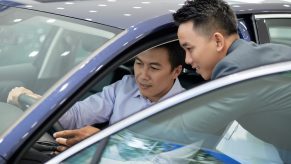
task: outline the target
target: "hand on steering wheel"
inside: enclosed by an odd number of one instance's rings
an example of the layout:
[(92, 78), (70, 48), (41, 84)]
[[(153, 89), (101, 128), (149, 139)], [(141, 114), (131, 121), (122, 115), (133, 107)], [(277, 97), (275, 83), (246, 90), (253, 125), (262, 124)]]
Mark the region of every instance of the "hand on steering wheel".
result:
[(22, 95), (26, 95), (36, 100), (40, 99), (42, 97), (39, 95), (34, 93), (30, 90), (23, 87), (16, 87), (12, 89), (9, 93), (7, 99), (7, 103), (9, 103), (20, 107), (21, 105), (19, 101), (20, 96)]

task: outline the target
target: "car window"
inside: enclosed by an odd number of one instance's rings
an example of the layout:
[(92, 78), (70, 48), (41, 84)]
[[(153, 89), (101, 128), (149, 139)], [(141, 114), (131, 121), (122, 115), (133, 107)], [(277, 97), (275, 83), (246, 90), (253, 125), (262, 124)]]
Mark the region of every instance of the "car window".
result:
[(278, 43), (287, 45), (291, 46), (291, 19), (283, 18), (279, 18), (281, 19), (265, 19), (265, 21), (269, 34), (270, 38), (270, 42), (274, 43)]
[(2, 58), (0, 66), (31, 62), (35, 60), (37, 56), (44, 55), (39, 53), (45, 53), (44, 49), (48, 50), (54, 48), (53, 46), (60, 44), (59, 46), (63, 48), (59, 55), (65, 56), (69, 53), (75, 53), (77, 62), (82, 60), (78, 58), (87, 56), (114, 36), (115, 36), (115, 32), (109, 30), (91, 27), (86, 24), (80, 24), (80, 22), (69, 22), (51, 15), (36, 15), (36, 13), (27, 11), (26, 12), (15, 10), (15, 15), (2, 15), (0, 20), (5, 20), (0, 23), (0, 55)]
[(8, 90), (16, 86), (23, 86), (31, 90), (36, 93), (41, 95), (57, 81), (78, 64), (87, 58), (90, 54), (103, 45), (123, 30), (86, 21), (33, 11), (12, 8), (8, 8), (1, 12), (0, 19), (1, 19), (0, 26), (0, 74), (1, 78), (0, 83), (0, 100), (5, 102)]
[(21, 22), (21, 19), (16, 19), (14, 20), (10, 20), (15, 22), (15, 24), (7, 25), (1, 25), (0, 28), (0, 56), (3, 58), (0, 62), (0, 66), (33, 62), (41, 48), (41, 46), (52, 27), (42, 24), (34, 19), (26, 20), (28, 21)]
[[(238, 162), (243, 163), (267, 163), (271, 161), (275, 163), (290, 163), (291, 149), (290, 139), (291, 135), (291, 129), (288, 125), (291, 118), (291, 72), (285, 72), (244, 81), (218, 89), (175, 105), (167, 109), (141, 121), (111, 136), (105, 147), (100, 147), (103, 151), (101, 158), (101, 163), (137, 162), (160, 163), (181, 163), (201, 162), (234, 163)], [(93, 159), (95, 150), (91, 151), (91, 157), (84, 159), (81, 158), (86, 154), (88, 155), (88, 148), (65, 160), (64, 163), (70, 163), (82, 159), (81, 163)], [(195, 88), (190, 91), (195, 92)]]
[[(0, 102), (5, 103), (9, 93), (14, 87), (24, 87), (37, 94), (42, 95), (67, 73), (73, 69), (77, 65), (88, 58), (90, 54), (118, 35), (122, 30), (120, 29), (98, 24), (92, 22), (56, 15), (29, 10), (14, 8), (5, 8), (0, 15), (0, 76)], [(18, 105), (24, 110), (38, 101), (30, 101)], [(12, 123), (15, 122), (15, 117), (8, 117)], [(5, 130), (6, 124), (3, 128)]]

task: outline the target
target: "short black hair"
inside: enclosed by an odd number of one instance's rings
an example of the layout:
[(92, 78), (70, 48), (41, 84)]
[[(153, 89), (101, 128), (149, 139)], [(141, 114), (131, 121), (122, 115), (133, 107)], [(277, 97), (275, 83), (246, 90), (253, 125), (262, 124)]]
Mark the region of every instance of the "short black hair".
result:
[(200, 30), (205, 34), (210, 34), (219, 30), (224, 35), (228, 36), (237, 33), (237, 20), (236, 16), (234, 12), (231, 8), (225, 1), (221, 0), (186, 0), (183, 6), (175, 13), (173, 13), (173, 17), (175, 21), (178, 25), (184, 23), (188, 21), (192, 21), (194, 27)]
[(163, 48), (167, 49), (169, 58), (169, 61), (171, 65), (171, 69), (173, 70), (179, 66), (180, 65), (184, 66), (185, 64), (184, 65), (185, 56), (185, 52), (179, 44), (179, 42), (177, 41), (173, 41), (175, 42), (172, 42), (161, 45), (155, 48)]

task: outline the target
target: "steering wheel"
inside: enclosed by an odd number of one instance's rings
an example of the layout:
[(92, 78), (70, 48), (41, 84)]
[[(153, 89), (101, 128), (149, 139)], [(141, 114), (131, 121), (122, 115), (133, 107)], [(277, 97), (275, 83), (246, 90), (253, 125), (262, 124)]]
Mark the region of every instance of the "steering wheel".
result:
[(29, 96), (25, 94), (21, 94), (18, 98), (19, 105), (21, 109), (25, 110), (38, 101), (32, 97)]

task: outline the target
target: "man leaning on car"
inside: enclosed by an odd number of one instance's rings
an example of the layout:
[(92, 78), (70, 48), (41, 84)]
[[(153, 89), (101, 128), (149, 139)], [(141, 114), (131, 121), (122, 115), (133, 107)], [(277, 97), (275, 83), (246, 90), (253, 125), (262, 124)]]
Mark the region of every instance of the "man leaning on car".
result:
[(237, 30), (237, 20), (236, 15), (229, 5), (224, 0), (187, 0), (183, 6), (175, 13), (173, 15), (175, 22), (179, 25), (177, 34), (180, 44), (186, 52), (185, 62), (190, 65), (206, 80), (215, 79), (251, 68), (258, 66), (284, 61), (291, 60), (291, 47), (282, 45), (269, 43), (260, 45), (253, 42), (248, 42), (242, 39), (240, 39)]

